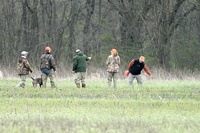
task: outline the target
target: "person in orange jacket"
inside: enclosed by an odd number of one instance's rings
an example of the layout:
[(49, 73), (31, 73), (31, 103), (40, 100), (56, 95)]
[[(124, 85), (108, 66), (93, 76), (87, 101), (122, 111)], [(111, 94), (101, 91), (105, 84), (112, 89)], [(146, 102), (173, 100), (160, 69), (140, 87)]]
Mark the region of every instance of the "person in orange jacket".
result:
[(144, 68), (144, 70), (148, 75), (152, 77), (152, 75), (150, 71), (144, 62), (145, 61), (145, 57), (144, 56), (140, 56), (140, 58), (138, 59), (134, 59), (129, 63), (128, 68), (128, 73), (129, 73), (128, 77), (129, 87), (130, 87), (134, 86), (132, 84), (135, 77), (136, 79), (138, 84), (142, 84), (141, 72)]

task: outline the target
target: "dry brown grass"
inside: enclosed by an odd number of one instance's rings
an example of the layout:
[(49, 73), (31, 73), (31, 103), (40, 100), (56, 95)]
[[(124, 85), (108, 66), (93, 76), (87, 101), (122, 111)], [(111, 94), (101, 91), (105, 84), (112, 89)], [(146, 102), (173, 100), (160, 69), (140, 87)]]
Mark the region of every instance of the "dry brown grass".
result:
[[(170, 72), (165, 70), (161, 68), (154, 68), (149, 70), (152, 72), (153, 78), (150, 78), (143, 70), (142, 72), (142, 76), (144, 80), (153, 80), (151, 79), (158, 80), (199, 80), (200, 78), (200, 72), (193, 72), (189, 70), (174, 70)], [(87, 72), (87, 79), (94, 80), (99, 80), (106, 79), (107, 77), (107, 75), (106, 68), (98, 68), (91, 66), (89, 66)], [(72, 79), (74, 78), (73, 75), (71, 66), (67, 67), (62, 66), (64, 67), (60, 68), (58, 68), (56, 73), (55, 76), (56, 79), (63, 79), (67, 78)], [(15, 69), (3, 68), (1, 68), (0, 73), (0, 78), (6, 78), (15, 77), (17, 78), (18, 76)], [(41, 73), (41, 71), (37, 68), (33, 68), (34, 73), (29, 74), (33, 77), (40, 77)], [(126, 77), (123, 73), (127, 70), (122, 68), (121, 68), (119, 72), (119, 79), (125, 79)]]

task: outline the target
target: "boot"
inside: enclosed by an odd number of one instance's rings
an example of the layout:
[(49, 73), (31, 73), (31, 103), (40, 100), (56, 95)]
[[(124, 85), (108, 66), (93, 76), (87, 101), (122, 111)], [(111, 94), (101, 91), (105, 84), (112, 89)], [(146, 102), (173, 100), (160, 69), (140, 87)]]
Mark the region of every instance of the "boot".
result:
[(82, 88), (85, 88), (86, 86), (86, 84), (82, 83)]
[(25, 88), (25, 83), (22, 83), (20, 86), (20, 87)]
[(51, 84), (51, 88), (58, 88), (54, 85), (56, 84), (52, 81), (50, 82)]
[(76, 87), (79, 88), (80, 88), (80, 83), (76, 83)]

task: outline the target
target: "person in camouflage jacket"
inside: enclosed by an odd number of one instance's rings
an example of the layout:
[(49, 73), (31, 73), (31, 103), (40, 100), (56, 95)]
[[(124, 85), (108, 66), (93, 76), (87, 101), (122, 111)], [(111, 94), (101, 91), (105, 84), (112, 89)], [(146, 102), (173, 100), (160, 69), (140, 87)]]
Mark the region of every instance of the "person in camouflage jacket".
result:
[(16, 84), (16, 88), (20, 87), (22, 88), (26, 87), (25, 86), (27, 74), (28, 76), (30, 71), (31, 73), (33, 72), (27, 59), (28, 52), (24, 51), (22, 51), (21, 54), (21, 56), (18, 60), (17, 66), (18, 74), (19, 75), (21, 80), (18, 84), (17, 86)]
[(111, 83), (113, 79), (114, 87), (115, 88), (117, 88), (117, 77), (118, 79), (117, 75), (118, 76), (120, 61), (120, 56), (119, 58), (118, 53), (116, 49), (113, 49), (109, 52), (111, 52), (111, 55), (109, 55), (106, 62), (107, 66), (107, 70), (108, 74), (107, 72), (108, 76), (107, 75), (108, 83), (108, 87), (111, 88)]
[(45, 88), (46, 88), (47, 77), (48, 78), (49, 76), (51, 87), (52, 88), (56, 88), (53, 76), (53, 73), (56, 73), (56, 66), (55, 61), (52, 54), (51, 53), (51, 48), (49, 47), (45, 47), (45, 53), (41, 56), (40, 67), (40, 68), (42, 72), (42, 79), (43, 83), (42, 87)]

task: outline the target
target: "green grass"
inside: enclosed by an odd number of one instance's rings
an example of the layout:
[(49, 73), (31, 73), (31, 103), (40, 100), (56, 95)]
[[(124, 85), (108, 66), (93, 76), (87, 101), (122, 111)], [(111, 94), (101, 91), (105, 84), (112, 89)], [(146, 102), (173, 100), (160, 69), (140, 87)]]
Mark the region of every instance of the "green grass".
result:
[(56, 80), (57, 89), (51, 89), (48, 82), (48, 86), (46, 89), (34, 88), (31, 85), (31, 80), (27, 80), (27, 85), (25, 89), (15, 89), (14, 86), (18, 83), (18, 79), (6, 79), (4, 80), (0, 80), (0, 132), (3, 133), (19, 133), (23, 132), (30, 133), (54, 132), (58, 133), (75, 132), (86, 133), (84, 132), (96, 133), (105, 132), (110, 133), (133, 132), (143, 132), (147, 133), (151, 132), (155, 133), (159, 132), (166, 133), (189, 133), (197, 133), (200, 129), (200, 82), (196, 81), (188, 81), (184, 80), (180, 81), (155, 81), (157, 80), (144, 81), (144, 86), (137, 86), (135, 81), (134, 84), (134, 88), (128, 88), (125, 79), (118, 82), (118, 89), (108, 89), (106, 81), (87, 81), (87, 89), (76, 89), (73, 80)]

